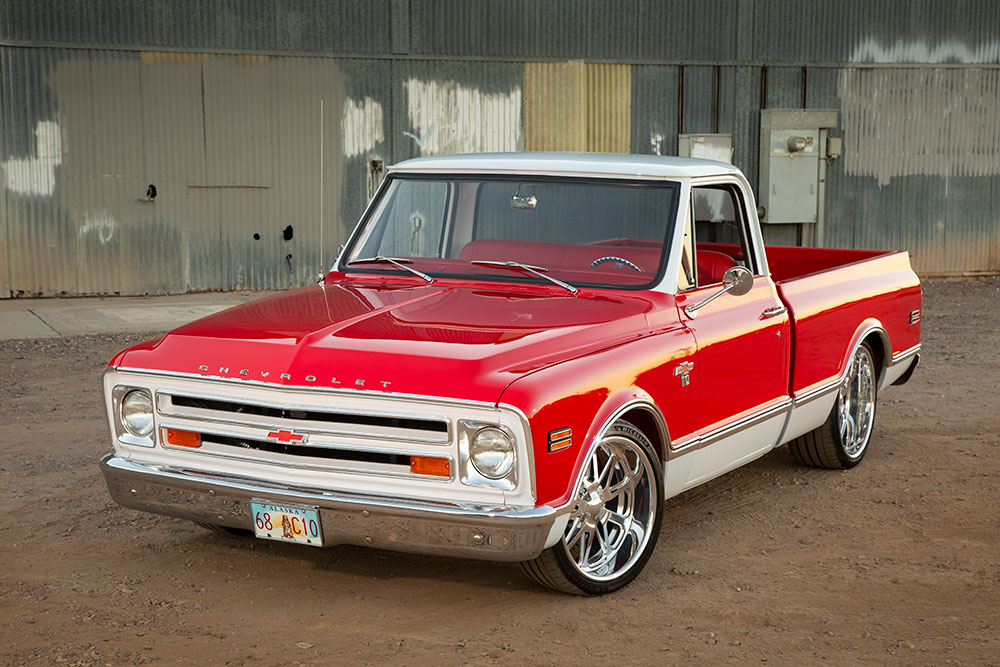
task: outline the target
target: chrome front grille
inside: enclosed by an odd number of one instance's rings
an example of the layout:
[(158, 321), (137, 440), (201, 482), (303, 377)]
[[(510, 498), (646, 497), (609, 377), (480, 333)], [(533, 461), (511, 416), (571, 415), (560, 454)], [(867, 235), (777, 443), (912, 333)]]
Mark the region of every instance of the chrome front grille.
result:
[[(287, 466), (442, 480), (442, 476), (427, 477), (413, 472), (415, 457), (445, 458), (453, 468), (450, 419), (413, 413), (350, 409), (345, 405), (322, 406), (303, 402), (281, 402), (162, 390), (156, 400), (161, 428), (160, 443), (166, 449), (187, 449), (167, 442), (165, 428), (199, 433), (201, 446), (189, 449), (194, 453)], [(326, 403), (336, 403), (331, 396)], [(302, 395), (291, 393), (290, 399)]]
[[(217, 413), (221, 415), (248, 414), (258, 415), (274, 419), (321, 422), (337, 425), (363, 426), (411, 431), (415, 434), (448, 434), (447, 421), (430, 419), (386, 415), (333, 412), (311, 409), (297, 409), (184, 396), (168, 395), (173, 409), (194, 408)], [(433, 439), (433, 435), (427, 435), (422, 438), (418, 435), (417, 439)]]
[(249, 425), (321, 435), (334, 435), (402, 442), (447, 444), (450, 440), (449, 422), (446, 418), (411, 414), (397, 414), (374, 411), (363, 412), (284, 403), (236, 401), (226, 398), (204, 395), (159, 392), (158, 397), (158, 410), (162, 415), (194, 419), (212, 423)]

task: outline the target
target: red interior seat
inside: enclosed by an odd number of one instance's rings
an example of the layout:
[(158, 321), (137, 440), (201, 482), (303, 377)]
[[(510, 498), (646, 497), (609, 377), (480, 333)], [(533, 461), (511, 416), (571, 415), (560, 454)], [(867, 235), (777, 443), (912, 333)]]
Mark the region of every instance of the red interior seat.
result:
[(699, 285), (707, 285), (721, 282), (724, 274), (728, 269), (736, 266), (735, 260), (730, 256), (721, 252), (705, 250), (697, 250), (697, 256), (698, 278)]

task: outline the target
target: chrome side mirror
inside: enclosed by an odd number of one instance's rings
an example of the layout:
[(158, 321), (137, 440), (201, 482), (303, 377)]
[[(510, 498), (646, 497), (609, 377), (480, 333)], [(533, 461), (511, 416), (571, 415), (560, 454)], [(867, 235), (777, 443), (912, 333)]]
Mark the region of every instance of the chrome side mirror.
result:
[(730, 294), (734, 296), (742, 296), (750, 292), (753, 286), (753, 277), (751, 272), (745, 268), (738, 265), (727, 270), (723, 277), (723, 284)]
[(696, 316), (697, 311), (724, 294), (729, 293), (735, 296), (742, 296), (748, 293), (753, 287), (753, 274), (747, 268), (736, 266), (727, 270), (723, 277), (723, 288), (699, 303), (690, 305), (684, 307), (685, 314), (693, 320)]

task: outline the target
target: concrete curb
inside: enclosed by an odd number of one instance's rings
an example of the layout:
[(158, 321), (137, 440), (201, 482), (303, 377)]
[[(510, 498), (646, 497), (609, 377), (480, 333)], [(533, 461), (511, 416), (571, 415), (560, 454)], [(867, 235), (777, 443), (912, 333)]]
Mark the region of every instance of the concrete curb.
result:
[(237, 292), (148, 297), (104, 297), (61, 299), (22, 299), (0, 300), (0, 340), (52, 338), (99, 333), (120, 333), (166, 331), (193, 320), (277, 292)]

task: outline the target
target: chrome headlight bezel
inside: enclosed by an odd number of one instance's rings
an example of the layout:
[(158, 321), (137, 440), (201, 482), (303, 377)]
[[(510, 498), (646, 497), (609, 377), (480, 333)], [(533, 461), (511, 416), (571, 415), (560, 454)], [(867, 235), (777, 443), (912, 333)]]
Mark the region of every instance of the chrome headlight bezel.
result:
[[(514, 435), (506, 426), (496, 423), (491, 423), (468, 420), (460, 420), (458, 424), (458, 435), (460, 474), (461, 481), (465, 484), (476, 486), (486, 486), (506, 490), (513, 490), (517, 483), (518, 455), (518, 442)], [(498, 476), (490, 476), (488, 469), (485, 473), (480, 467), (487, 467), (481, 463), (477, 466), (474, 443), (476, 436), (485, 431), (490, 430), (498, 432), (510, 443), (510, 456), (506, 471)]]
[[(155, 445), (154, 437), (156, 429), (155, 406), (152, 393), (148, 388), (126, 385), (119, 385), (114, 387), (112, 394), (113, 423), (116, 437), (119, 441), (126, 444), (150, 447)], [(145, 398), (149, 405), (149, 428), (147, 433), (140, 429), (136, 429), (126, 421), (125, 411), (127, 397), (137, 391), (137, 395)]]

